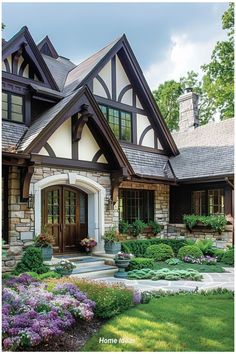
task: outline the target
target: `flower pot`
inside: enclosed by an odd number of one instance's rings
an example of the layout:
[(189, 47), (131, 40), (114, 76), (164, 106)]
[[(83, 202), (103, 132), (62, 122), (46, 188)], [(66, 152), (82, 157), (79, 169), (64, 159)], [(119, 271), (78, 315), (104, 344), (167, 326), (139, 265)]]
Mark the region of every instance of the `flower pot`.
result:
[(54, 269), (62, 276), (68, 276), (72, 274), (72, 270), (70, 270), (58, 268), (59, 269)]
[(118, 254), (116, 253), (120, 252), (121, 248), (121, 243), (119, 242), (105, 242), (105, 244), (104, 248), (106, 253), (109, 254)]
[(53, 253), (53, 249), (52, 246), (47, 246), (45, 247), (41, 247), (41, 249), (43, 261), (50, 261), (52, 258)]
[(129, 266), (130, 260), (131, 259), (127, 259), (121, 260), (123, 259), (119, 259), (115, 260), (115, 263), (118, 268), (118, 272), (114, 274), (114, 277), (119, 278), (127, 278), (127, 272), (126, 274), (125, 269)]

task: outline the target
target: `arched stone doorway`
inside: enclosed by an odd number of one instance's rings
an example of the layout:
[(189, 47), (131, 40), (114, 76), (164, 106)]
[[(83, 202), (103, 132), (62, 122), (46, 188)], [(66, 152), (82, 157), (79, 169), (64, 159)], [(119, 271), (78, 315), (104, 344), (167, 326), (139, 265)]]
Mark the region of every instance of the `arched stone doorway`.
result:
[(41, 191), (47, 190), (48, 187), (57, 186), (63, 187), (67, 186), (72, 188), (71, 191), (77, 190), (78, 194), (82, 192), (86, 193), (87, 205), (87, 235), (91, 237), (95, 238), (98, 244), (95, 250), (103, 250), (103, 244), (101, 237), (104, 232), (104, 209), (105, 189), (101, 185), (89, 178), (75, 173), (65, 173), (47, 177), (31, 185), (31, 192), (35, 197), (35, 234), (40, 233), (42, 229), (44, 194), (45, 193)]

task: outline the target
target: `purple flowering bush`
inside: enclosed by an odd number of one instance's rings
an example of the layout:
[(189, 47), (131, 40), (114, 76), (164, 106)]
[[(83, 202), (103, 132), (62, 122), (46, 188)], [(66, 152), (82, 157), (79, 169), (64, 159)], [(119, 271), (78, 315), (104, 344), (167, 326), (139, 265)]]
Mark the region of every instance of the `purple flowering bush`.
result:
[(24, 274), (19, 277), (15, 277), (5, 282), (2, 297), (2, 326), (3, 350), (13, 350), (26, 347), (35, 346), (43, 342), (49, 341), (52, 337), (60, 335), (63, 333), (75, 323), (76, 319), (91, 320), (94, 314), (95, 302), (88, 299), (86, 295), (80, 291), (74, 284), (63, 284), (56, 286), (52, 293), (47, 290), (47, 285), (36, 280), (28, 275)]
[(185, 256), (183, 259), (184, 262), (194, 264), (201, 264), (212, 265), (216, 265), (217, 261), (217, 257), (207, 256), (197, 257), (189, 256)]

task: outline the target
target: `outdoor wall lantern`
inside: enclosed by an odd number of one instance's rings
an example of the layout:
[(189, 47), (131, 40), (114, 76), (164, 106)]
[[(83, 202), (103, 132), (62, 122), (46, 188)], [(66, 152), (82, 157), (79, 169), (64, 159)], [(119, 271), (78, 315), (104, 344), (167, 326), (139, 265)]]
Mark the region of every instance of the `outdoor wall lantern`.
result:
[(28, 203), (28, 208), (30, 209), (34, 208), (34, 195), (33, 194), (29, 194)]

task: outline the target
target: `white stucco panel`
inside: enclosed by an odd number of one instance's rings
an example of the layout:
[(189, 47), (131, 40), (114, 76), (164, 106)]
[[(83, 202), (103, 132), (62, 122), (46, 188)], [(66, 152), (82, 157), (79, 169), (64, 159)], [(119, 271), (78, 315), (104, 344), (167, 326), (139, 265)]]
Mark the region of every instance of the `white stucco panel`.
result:
[(147, 128), (150, 124), (148, 117), (144, 115), (138, 114), (137, 115), (137, 142), (139, 142), (140, 137), (145, 128)]
[(49, 156), (49, 155), (46, 149), (43, 147), (39, 152), (39, 154), (45, 156)]
[(138, 96), (136, 96), (136, 107), (140, 109), (143, 109), (143, 107), (140, 102)]
[(48, 142), (57, 157), (66, 158), (72, 158), (72, 154), (71, 147), (72, 146), (71, 139), (71, 118), (69, 118), (57, 129), (49, 139)]
[(116, 56), (116, 85), (117, 97), (118, 97), (122, 89), (126, 86), (130, 84), (130, 82), (126, 73), (117, 55)]
[(143, 140), (142, 145), (143, 146), (154, 148), (154, 130), (152, 129), (148, 131), (145, 135)]
[(96, 96), (97, 95), (101, 97), (108, 98), (106, 93), (103, 87), (99, 81), (95, 78), (93, 80), (93, 92)]
[(108, 162), (104, 155), (101, 155), (97, 161), (97, 162), (102, 163), (108, 163)]
[(131, 105), (132, 107), (133, 103), (133, 90), (131, 89), (126, 92), (125, 93), (122, 98), (121, 103), (128, 104), (126, 105)]
[(157, 145), (158, 149), (163, 150), (163, 148), (161, 144), (159, 139), (157, 139)]
[(90, 161), (92, 161), (93, 158), (96, 153), (100, 148), (90, 130), (87, 125), (85, 125), (82, 132), (81, 140), (79, 141), (78, 148), (79, 160)]
[(111, 61), (109, 61), (103, 68), (99, 73), (99, 76), (102, 78), (106, 85), (109, 91), (110, 95), (112, 95), (112, 86), (111, 69)]

